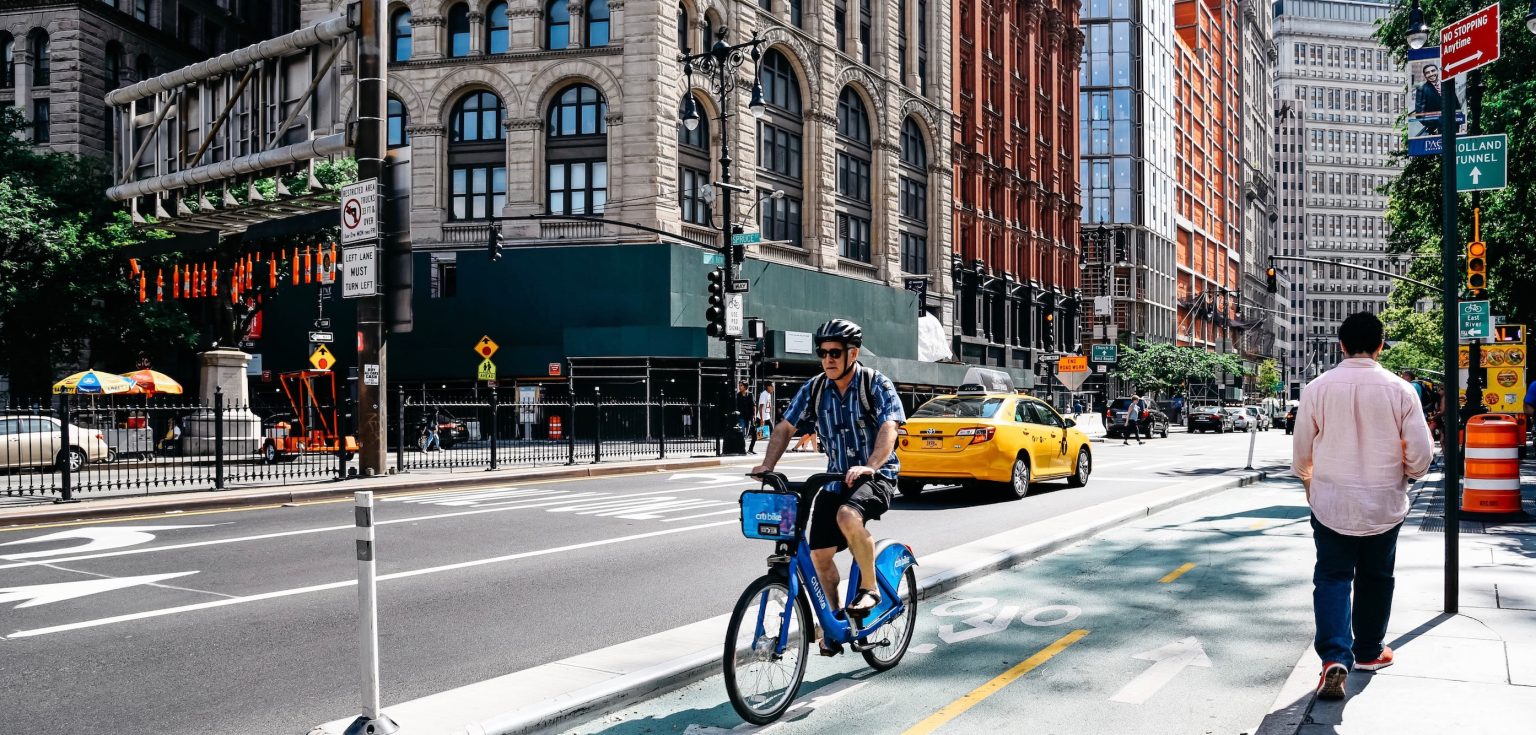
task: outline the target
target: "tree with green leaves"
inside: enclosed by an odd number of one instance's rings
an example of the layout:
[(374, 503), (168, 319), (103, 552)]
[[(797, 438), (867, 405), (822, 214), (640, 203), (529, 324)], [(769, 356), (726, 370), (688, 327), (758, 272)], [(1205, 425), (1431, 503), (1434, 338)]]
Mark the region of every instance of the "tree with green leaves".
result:
[(1241, 375), (1245, 372), (1241, 359), (1236, 355), (1220, 353), (1194, 347), (1183, 347), (1167, 343), (1153, 343), (1144, 347), (1123, 349), (1119, 358), (1117, 372), (1120, 378), (1134, 385), (1143, 392), (1179, 392), (1187, 395), (1190, 384), (1209, 382), (1222, 374)]
[[(1536, 300), (1529, 295), (1536, 289), (1536, 249), (1530, 234), (1536, 231), (1536, 73), (1536, 37), (1526, 29), (1524, 19), (1529, 7), (1527, 0), (1501, 2), (1501, 59), (1482, 68), (1484, 91), (1480, 132), (1508, 134), (1508, 187), (1482, 194), (1482, 238), (1489, 250), (1489, 296), (1495, 314), (1505, 315), (1510, 323), (1536, 323)], [(1441, 178), (1439, 157), (1405, 158), (1403, 173), (1387, 186), (1388, 251), (1415, 256), (1407, 275), (1431, 283), (1441, 282)], [(1438, 311), (1416, 315), (1411, 306), (1421, 298), (1438, 299), (1439, 294), (1410, 283), (1395, 282), (1387, 313), (1388, 339), (1399, 342), (1389, 364), (1443, 370)], [(1486, 0), (1422, 0), (1424, 17), (1433, 34), (1456, 20), (1486, 6)], [(1410, 5), (1402, 2), (1376, 32), (1375, 36), (1404, 64), (1408, 47), (1405, 40)], [(1472, 194), (1459, 195), (1458, 223), (1461, 249), (1473, 234)], [(1436, 326), (1431, 340), (1424, 325), (1432, 320)]]
[(1277, 394), (1281, 381), (1280, 368), (1274, 359), (1265, 359), (1259, 366), (1255, 375), (1256, 392), (1262, 397), (1269, 397)]
[(132, 371), (140, 355), (161, 355), (192, 346), (196, 335), (181, 308), (169, 303), (139, 303), (137, 283), (130, 281), (124, 248), (154, 237), (132, 227), (127, 214), (104, 197), (109, 179), (100, 161), (34, 149), (23, 135), (31, 127), (17, 109), (0, 108), (0, 372), (10, 377), (12, 395), (29, 397), (46, 395), (62, 370), (83, 364), (115, 372)]

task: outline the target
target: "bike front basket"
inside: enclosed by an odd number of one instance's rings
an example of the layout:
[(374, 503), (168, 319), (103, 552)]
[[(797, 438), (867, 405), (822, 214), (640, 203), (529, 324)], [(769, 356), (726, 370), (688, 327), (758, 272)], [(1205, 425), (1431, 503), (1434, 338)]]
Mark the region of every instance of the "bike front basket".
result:
[(796, 536), (796, 525), (798, 509), (798, 498), (795, 494), (764, 491), (746, 491), (740, 497), (740, 503), (743, 535), (748, 538), (767, 540), (793, 540)]

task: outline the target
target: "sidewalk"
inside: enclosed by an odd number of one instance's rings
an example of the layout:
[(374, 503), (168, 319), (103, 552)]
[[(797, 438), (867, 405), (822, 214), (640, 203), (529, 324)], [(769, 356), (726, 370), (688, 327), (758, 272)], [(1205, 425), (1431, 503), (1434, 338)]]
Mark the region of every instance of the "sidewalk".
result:
[(1528, 726), (1536, 717), (1536, 553), (1536, 461), (1522, 464), (1525, 517), (1508, 519), (1464, 514), (1460, 532), (1459, 615), (1443, 614), (1445, 543), (1441, 475), (1432, 474), (1416, 485), (1413, 506), (1401, 532), (1397, 551), (1395, 595), (1387, 642), (1396, 652), (1396, 664), (1378, 672), (1351, 672), (1347, 685), (1348, 698), (1336, 703), (1314, 699), (1320, 664), (1313, 650), (1305, 650), (1258, 734), (1275, 735), (1454, 733), (1458, 735), (1500, 734)]

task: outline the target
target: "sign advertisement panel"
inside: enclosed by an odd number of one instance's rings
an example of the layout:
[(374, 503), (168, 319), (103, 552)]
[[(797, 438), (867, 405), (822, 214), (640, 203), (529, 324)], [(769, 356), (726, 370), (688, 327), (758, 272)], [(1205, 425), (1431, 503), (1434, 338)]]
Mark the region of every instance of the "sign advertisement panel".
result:
[(1440, 121), (1442, 107), (1449, 103), (1455, 111), (1459, 135), (1466, 135), (1467, 128), (1463, 102), (1467, 81), (1465, 73), (1455, 74), (1456, 95), (1447, 100), (1441, 84), (1444, 76), (1441, 60), (1440, 47), (1427, 47), (1420, 49), (1409, 49), (1407, 63), (1409, 86), (1407, 98), (1411, 106), (1406, 121), (1410, 156), (1428, 156), (1441, 154)]

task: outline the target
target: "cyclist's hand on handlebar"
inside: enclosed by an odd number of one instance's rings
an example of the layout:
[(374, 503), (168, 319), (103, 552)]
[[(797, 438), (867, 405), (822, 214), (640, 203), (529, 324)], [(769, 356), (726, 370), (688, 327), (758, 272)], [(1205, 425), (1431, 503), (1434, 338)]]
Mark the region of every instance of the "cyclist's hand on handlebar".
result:
[(845, 484), (851, 487), (861, 476), (873, 476), (877, 471), (869, 466), (853, 466), (846, 472), (844, 480)]
[(765, 474), (773, 471), (773, 467), (766, 464), (759, 464), (746, 474), (750, 477), (759, 477)]

